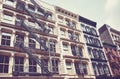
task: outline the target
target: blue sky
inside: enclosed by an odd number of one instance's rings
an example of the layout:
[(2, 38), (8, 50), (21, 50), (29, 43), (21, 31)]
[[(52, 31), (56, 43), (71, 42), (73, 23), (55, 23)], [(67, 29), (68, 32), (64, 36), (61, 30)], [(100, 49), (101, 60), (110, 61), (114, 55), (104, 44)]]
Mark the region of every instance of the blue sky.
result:
[(78, 14), (82, 16), (92, 20), (96, 22), (97, 22), (97, 26), (98, 28), (104, 24), (108, 24), (109, 25), (113, 28), (118, 29), (120, 30), (120, 0), (43, 0), (43, 1), (53, 5), (59, 6), (70, 11)]

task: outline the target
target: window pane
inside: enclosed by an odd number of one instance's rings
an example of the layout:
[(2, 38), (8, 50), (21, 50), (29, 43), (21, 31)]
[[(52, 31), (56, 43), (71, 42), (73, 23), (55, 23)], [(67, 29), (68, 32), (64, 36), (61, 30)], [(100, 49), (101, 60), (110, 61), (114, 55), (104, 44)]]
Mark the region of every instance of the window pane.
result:
[(4, 65), (0, 64), (0, 73), (3, 73), (3, 66)]
[(5, 57), (4, 63), (9, 63), (9, 58), (10, 57), (6, 56)]
[(24, 3), (18, 2), (17, 3), (16, 7), (19, 11), (20, 10), (24, 11), (25, 6)]
[(4, 45), (10, 46), (11, 34), (7, 33), (2, 33), (2, 39), (1, 44)]
[(4, 61), (4, 56), (2, 55), (0, 55), (0, 63), (3, 63)]
[(8, 73), (8, 65), (4, 65), (4, 73)]

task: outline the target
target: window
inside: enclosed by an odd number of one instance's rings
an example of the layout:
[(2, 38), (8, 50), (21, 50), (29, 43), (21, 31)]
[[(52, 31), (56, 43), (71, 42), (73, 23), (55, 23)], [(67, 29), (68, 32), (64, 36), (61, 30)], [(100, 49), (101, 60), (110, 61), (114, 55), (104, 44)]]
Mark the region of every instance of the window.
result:
[(65, 20), (67, 26), (70, 26), (70, 21), (69, 20)]
[(71, 69), (71, 62), (66, 62), (66, 66), (68, 70)]
[(96, 39), (97, 43), (97, 46), (101, 46), (100, 40)]
[(52, 14), (49, 14), (48, 17), (48, 19), (52, 19)]
[(58, 60), (54, 59), (52, 61), (52, 70), (54, 73), (58, 73)]
[(30, 38), (29, 39), (29, 47), (35, 49), (36, 47), (36, 43), (34, 39)]
[(44, 13), (42, 9), (40, 8), (38, 8), (37, 11), (37, 13), (41, 15), (42, 16), (44, 16)]
[(94, 56), (94, 58), (99, 59), (99, 55), (97, 49), (93, 49), (92, 51)]
[(28, 5), (28, 9), (33, 12), (35, 11), (35, 7), (31, 5)]
[(16, 7), (18, 10), (24, 11), (25, 5), (25, 4), (21, 2), (17, 2)]
[(99, 55), (99, 58), (103, 60), (105, 60), (104, 52), (101, 50), (98, 51)]
[(58, 21), (59, 23), (63, 23), (63, 18), (59, 18), (58, 16)]
[(8, 73), (9, 61), (9, 56), (1, 55), (0, 56), (0, 73)]
[(72, 65), (71, 62), (66, 62), (66, 67), (68, 74), (70, 74), (72, 69)]
[(61, 36), (65, 37), (65, 30), (60, 30)]
[(15, 71), (23, 72), (24, 70), (24, 57), (16, 57), (14, 58), (15, 64)]
[(13, 24), (13, 16), (12, 15), (4, 14), (3, 17), (3, 22), (11, 24)]
[(85, 27), (87, 33), (90, 33), (91, 31), (90, 27), (88, 26)]
[(73, 40), (73, 36), (72, 32), (68, 32), (69, 39), (72, 40)]
[(76, 28), (76, 23), (72, 22), (71, 25), (72, 28)]
[(110, 72), (108, 67), (107, 64), (104, 64), (104, 68), (103, 66), (105, 74), (110, 75)]
[(92, 33), (93, 35), (97, 35), (97, 33), (95, 29), (91, 28)]
[(5, 0), (5, 4), (10, 5), (8, 6), (13, 6), (14, 4), (14, 0)]
[(98, 69), (96, 64), (94, 63), (92, 63), (93, 67), (93, 68), (95, 75), (98, 75)]
[(102, 64), (98, 64), (99, 75), (103, 75), (104, 73)]
[(36, 66), (37, 66), (35, 61), (33, 59), (29, 58), (29, 72), (36, 72), (37, 70)]
[(71, 46), (71, 50), (73, 55), (76, 56), (77, 54), (76, 50), (76, 46), (72, 45)]
[(27, 21), (29, 27), (34, 28), (35, 28), (35, 22), (33, 21), (29, 21), (31, 20)]
[(68, 45), (67, 44), (63, 44), (63, 49), (64, 53), (68, 53)]
[(83, 56), (83, 52), (81, 47), (78, 47), (78, 54), (79, 56)]
[[(42, 73), (45, 73), (46, 71), (48, 71), (48, 60), (47, 59), (41, 59), (42, 63), (44, 67), (44, 69), (42, 69)], [(45, 69), (45, 70), (44, 70)]]
[(93, 49), (88, 47), (87, 49), (89, 54), (90, 58), (93, 58), (92, 50)]
[(79, 35), (77, 34), (75, 34), (73, 38), (75, 42), (76, 41), (79, 41)]
[(55, 42), (51, 41), (50, 44), (50, 51), (55, 53), (56, 51), (56, 47)]
[(24, 20), (24, 18), (20, 17), (16, 17), (15, 24), (17, 26), (22, 26), (22, 24)]
[(83, 24), (81, 24), (82, 30), (85, 31), (85, 25)]
[(11, 46), (10, 45), (11, 37), (11, 34), (7, 33), (2, 33), (2, 38), (1, 45)]
[[(46, 45), (46, 40), (43, 40), (42, 38), (41, 42), (45, 45)], [(43, 50), (45, 50), (45, 48), (41, 45), (40, 44), (40, 49)]]
[(15, 42), (15, 46), (20, 47), (20, 44), (23, 43), (24, 43), (24, 36), (19, 34), (16, 34)]
[(87, 68), (87, 64), (86, 63), (82, 63), (83, 68), (82, 66), (83, 70), (84, 75), (85, 74), (88, 74)]
[(78, 62), (74, 62), (75, 70), (76, 70), (76, 74), (81, 74), (80, 69), (79, 63)]
[(54, 34), (54, 28), (53, 27), (49, 27), (47, 28), (51, 31), (48, 33), (53, 34)]

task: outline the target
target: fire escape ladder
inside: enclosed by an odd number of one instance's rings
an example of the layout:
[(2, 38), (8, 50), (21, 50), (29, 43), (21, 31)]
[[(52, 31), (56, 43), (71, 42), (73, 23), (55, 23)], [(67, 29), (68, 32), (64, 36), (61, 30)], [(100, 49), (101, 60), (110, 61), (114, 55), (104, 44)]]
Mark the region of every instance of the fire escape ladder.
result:
[[(27, 6), (25, 6), (25, 10), (32, 18), (42, 29), (43, 32), (49, 33), (51, 31), (45, 27), (44, 24), (43, 24), (36, 18), (35, 13), (30, 11)], [(34, 0), (30, 0), (35, 6), (41, 10), (44, 15), (44, 18), (47, 19), (49, 15), (49, 13), (48, 13), (39, 6)]]
[[(28, 47), (24, 46), (24, 43), (22, 39), (20, 44), (19, 44), (22, 49), (37, 63), (41, 68), (42, 69), (45, 71), (41, 73), (44, 74), (45, 74), (49, 76), (50, 75), (52, 75), (52, 71), (51, 73), (48, 69), (45, 68), (43, 62), (39, 59), (34, 56)], [(39, 43), (47, 52), (48, 48), (36, 34), (35, 35), (32, 27), (29, 27), (28, 23), (24, 20), (22, 21), (22, 25), (31, 35), (31, 37), (32, 35), (34, 39), (38, 42), (39, 42)], [(35, 13), (31, 12), (26, 5), (25, 8), (26, 11), (37, 24), (41, 27), (43, 31), (41, 32), (47, 33), (45, 32), (49, 33), (51, 31), (45, 27), (35, 16)], [(44, 15), (44, 18), (47, 18), (49, 15), (45, 10), (40, 7), (40, 5), (38, 5), (36, 1), (32, 0), (30, 0), (35, 6), (36, 7), (40, 9), (40, 11), (41, 9)], [(19, 71), (18, 73), (20, 73)]]
[(39, 42), (40, 45), (43, 46), (46, 51), (48, 50), (48, 48), (41, 40), (35, 33), (34, 35), (33, 29), (31, 27), (27, 26), (25, 22), (23, 22), (23, 26), (33, 37), (37, 42)]
[(41, 60), (33, 55), (29, 48), (23, 45), (25, 44), (21, 43), (21, 45), (20, 45), (23, 50), (36, 62), (41, 68), (42, 69), (45, 71), (41, 73), (44, 74), (48, 74), (49, 76), (50, 73), (48, 69), (44, 67), (44, 66)]
[(34, 0), (30, 0), (35, 6), (36, 7), (40, 9), (41, 11), (42, 13), (43, 11), (44, 17), (44, 18), (48, 18), (49, 14), (50, 13), (48, 13), (43, 9), (42, 9), (38, 3)]

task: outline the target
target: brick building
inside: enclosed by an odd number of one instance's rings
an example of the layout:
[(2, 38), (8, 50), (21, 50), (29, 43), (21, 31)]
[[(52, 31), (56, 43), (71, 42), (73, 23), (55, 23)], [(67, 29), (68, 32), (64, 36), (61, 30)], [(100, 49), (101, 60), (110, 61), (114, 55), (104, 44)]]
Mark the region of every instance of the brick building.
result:
[(120, 74), (120, 32), (114, 29), (108, 25), (104, 24), (103, 26), (99, 28), (99, 31), (101, 39), (103, 44), (104, 50), (110, 65), (112, 73), (111, 75), (114, 76), (119, 76)]

